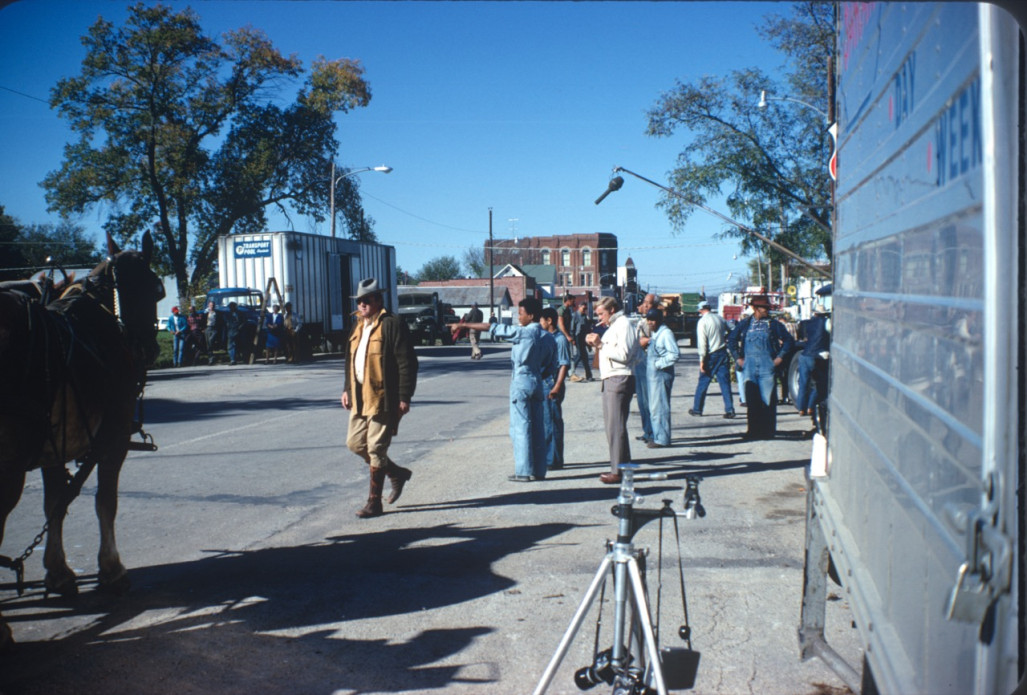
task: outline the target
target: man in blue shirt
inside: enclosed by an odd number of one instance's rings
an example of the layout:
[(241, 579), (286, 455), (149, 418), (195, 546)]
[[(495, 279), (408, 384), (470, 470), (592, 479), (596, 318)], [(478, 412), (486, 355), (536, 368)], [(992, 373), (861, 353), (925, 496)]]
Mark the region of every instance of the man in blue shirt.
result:
[[(830, 336), (827, 311), (821, 302), (813, 307), (813, 317), (799, 323), (799, 337), (807, 342), (803, 351), (797, 356), (799, 373), (798, 394), (796, 406), (802, 416), (813, 416), (815, 425), (817, 418), (814, 407), (826, 398), (826, 361), (830, 346)], [(818, 378), (822, 372), (824, 377)]]
[(182, 367), (184, 348), (188, 333), (188, 323), (186, 317), (180, 313), (180, 309), (176, 306), (172, 308), (172, 313), (167, 322), (167, 330), (173, 334), (173, 367)]
[(556, 367), (555, 374), (545, 375), (543, 381), (543, 391), (545, 395), (544, 411), (545, 436), (547, 447), (547, 464), (549, 469), (562, 469), (564, 465), (564, 425), (562, 415), (562, 403), (565, 393), (565, 382), (571, 363), (570, 344), (558, 327), (559, 315), (555, 309), (547, 308), (542, 310), (541, 327), (554, 337), (556, 345)]
[(515, 473), (507, 479), (514, 482), (527, 482), (545, 479), (547, 471), (543, 408), (543, 372), (547, 369), (554, 371), (556, 348), (555, 339), (538, 324), (542, 310), (540, 301), (531, 297), (520, 300), (518, 307), (518, 325), (471, 323), (460, 322), (459, 327), (471, 330), (488, 331), (492, 340), (502, 338), (512, 342), (511, 359), (513, 368), (510, 387), (510, 434), (513, 445)]

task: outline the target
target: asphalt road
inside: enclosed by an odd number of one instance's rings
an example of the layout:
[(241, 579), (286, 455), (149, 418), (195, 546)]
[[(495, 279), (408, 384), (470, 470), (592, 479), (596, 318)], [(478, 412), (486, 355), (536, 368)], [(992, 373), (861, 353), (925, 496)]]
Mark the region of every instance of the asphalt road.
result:
[[(160, 451), (131, 454), (122, 472), (118, 532), (119, 547), (133, 584), (130, 594), (118, 598), (95, 591), (96, 526), (89, 483), (66, 521), (66, 550), (83, 592), (74, 600), (43, 596), (41, 551), (28, 560), (26, 594), (15, 595), (12, 575), (0, 576), (0, 607), (19, 644), (0, 660), (0, 694), (44, 693), (523, 693), (532, 692), (617, 529), (610, 511), (618, 492), (596, 479), (607, 468), (598, 383), (570, 384), (565, 408), (568, 467), (543, 482), (517, 484), (506, 481), (513, 468), (507, 428), (508, 353), (504, 346), (485, 345), (486, 359), (470, 362), (466, 346), (420, 349), (421, 373), (415, 403), (389, 453), (415, 472), (401, 500), (377, 520), (356, 519), (368, 491), (365, 465), (345, 450), (346, 418), (339, 404), (343, 365), (337, 358), (296, 365), (186, 368), (153, 372), (146, 394), (147, 427)], [(632, 448), (637, 461), (670, 477), (640, 485), (649, 507), (666, 497), (679, 509), (685, 474), (699, 473), (706, 518), (680, 522), (693, 648), (701, 653), (695, 693), (844, 693), (842, 682), (819, 661), (799, 662), (796, 638), (801, 592), (805, 475), (810, 446), (802, 437), (807, 424), (782, 405), (778, 441), (743, 443), (744, 419), (722, 420), (719, 395), (711, 392), (704, 419), (688, 417), (697, 364), (694, 351), (685, 349), (677, 368), (672, 449)], [(42, 526), (40, 477), (32, 474), (21, 503), (9, 520), (0, 553), (17, 555)], [(673, 532), (664, 534), (663, 643), (680, 646), (674, 635), (681, 622)], [(576, 693), (572, 672), (591, 662), (596, 612), (592, 611), (548, 693)], [(853, 664), (861, 658), (843, 595), (829, 602), (829, 640)], [(660, 539), (653, 523), (636, 537), (655, 565)]]

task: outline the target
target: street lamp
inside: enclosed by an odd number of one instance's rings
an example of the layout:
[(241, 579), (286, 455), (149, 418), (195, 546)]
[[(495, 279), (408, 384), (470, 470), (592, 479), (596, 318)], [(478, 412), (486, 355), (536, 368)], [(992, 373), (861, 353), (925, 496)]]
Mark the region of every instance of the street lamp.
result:
[(339, 181), (344, 178), (371, 171), (381, 172), (387, 174), (391, 172), (392, 168), (388, 166), (365, 167), (348, 171), (337, 177), (335, 175), (335, 165), (333, 161), (331, 171), (330, 204), (331, 228), (331, 236), (333, 239), (336, 235), (335, 202), (335, 189)]
[[(617, 165), (613, 171), (617, 173), (622, 172), (629, 174), (666, 192), (683, 200), (690, 205), (701, 209), (732, 225), (766, 243), (797, 262), (822, 276), (830, 278), (831, 274), (807, 261), (797, 254), (755, 230), (679, 192)], [(617, 176), (610, 180), (607, 190), (595, 202), (596, 206), (610, 193), (620, 189), (623, 184), (623, 177)]]
[(823, 117), (825, 123), (829, 123), (830, 119), (824, 111), (815, 106), (804, 101), (789, 97), (766, 97), (766, 90), (761, 90), (760, 99), (757, 105), (758, 109), (763, 109), (767, 108), (769, 100), (785, 101), (789, 101), (800, 104), (816, 111)]

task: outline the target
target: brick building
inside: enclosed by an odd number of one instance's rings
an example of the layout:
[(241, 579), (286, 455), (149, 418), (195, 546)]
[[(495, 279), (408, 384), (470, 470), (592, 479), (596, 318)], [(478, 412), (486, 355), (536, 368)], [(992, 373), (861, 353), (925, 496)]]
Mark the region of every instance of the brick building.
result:
[(580, 294), (591, 292), (593, 296), (599, 296), (602, 289), (612, 289), (617, 283), (617, 236), (612, 234), (600, 233), (596, 234), (578, 234), (541, 237), (519, 237), (515, 239), (495, 239), (490, 249), (489, 242), (485, 241), (485, 263), (489, 264), (489, 254), (493, 254), (492, 263), (494, 268), (499, 269), (510, 263), (522, 268), (528, 266), (554, 266), (556, 278), (554, 295), (559, 296), (565, 293)]

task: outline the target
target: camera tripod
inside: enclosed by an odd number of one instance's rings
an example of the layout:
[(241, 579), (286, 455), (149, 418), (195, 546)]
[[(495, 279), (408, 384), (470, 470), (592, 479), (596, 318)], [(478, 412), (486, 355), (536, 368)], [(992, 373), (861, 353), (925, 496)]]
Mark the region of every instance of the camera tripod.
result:
[[(619, 496), (612, 512), (619, 519), (617, 540), (612, 543), (607, 540), (607, 550), (593, 579), (535, 690), (534, 695), (545, 693), (596, 597), (604, 595), (608, 574), (613, 576), (613, 645), (608, 649), (599, 652), (599, 635), (602, 618), (601, 607), (597, 623), (592, 665), (576, 671), (574, 680), (581, 690), (589, 689), (603, 681), (613, 686), (613, 695), (667, 695), (667, 687), (657, 634), (653, 627), (644, 575), (646, 552), (634, 547), (633, 538), (638, 529), (654, 518), (671, 518), (675, 520), (680, 516), (689, 519), (706, 516), (698, 492), (699, 476), (687, 476), (684, 494), (684, 512), (675, 512), (667, 499), (659, 510), (635, 509), (634, 505), (639, 499), (634, 490), (635, 480), (666, 479), (666, 474), (637, 474), (638, 464), (622, 464), (619, 468), (622, 476)], [(686, 669), (692, 669), (690, 684), (698, 665), (698, 652), (692, 652), (679, 547), (678, 561), (684, 622), (677, 633), (688, 644)]]

